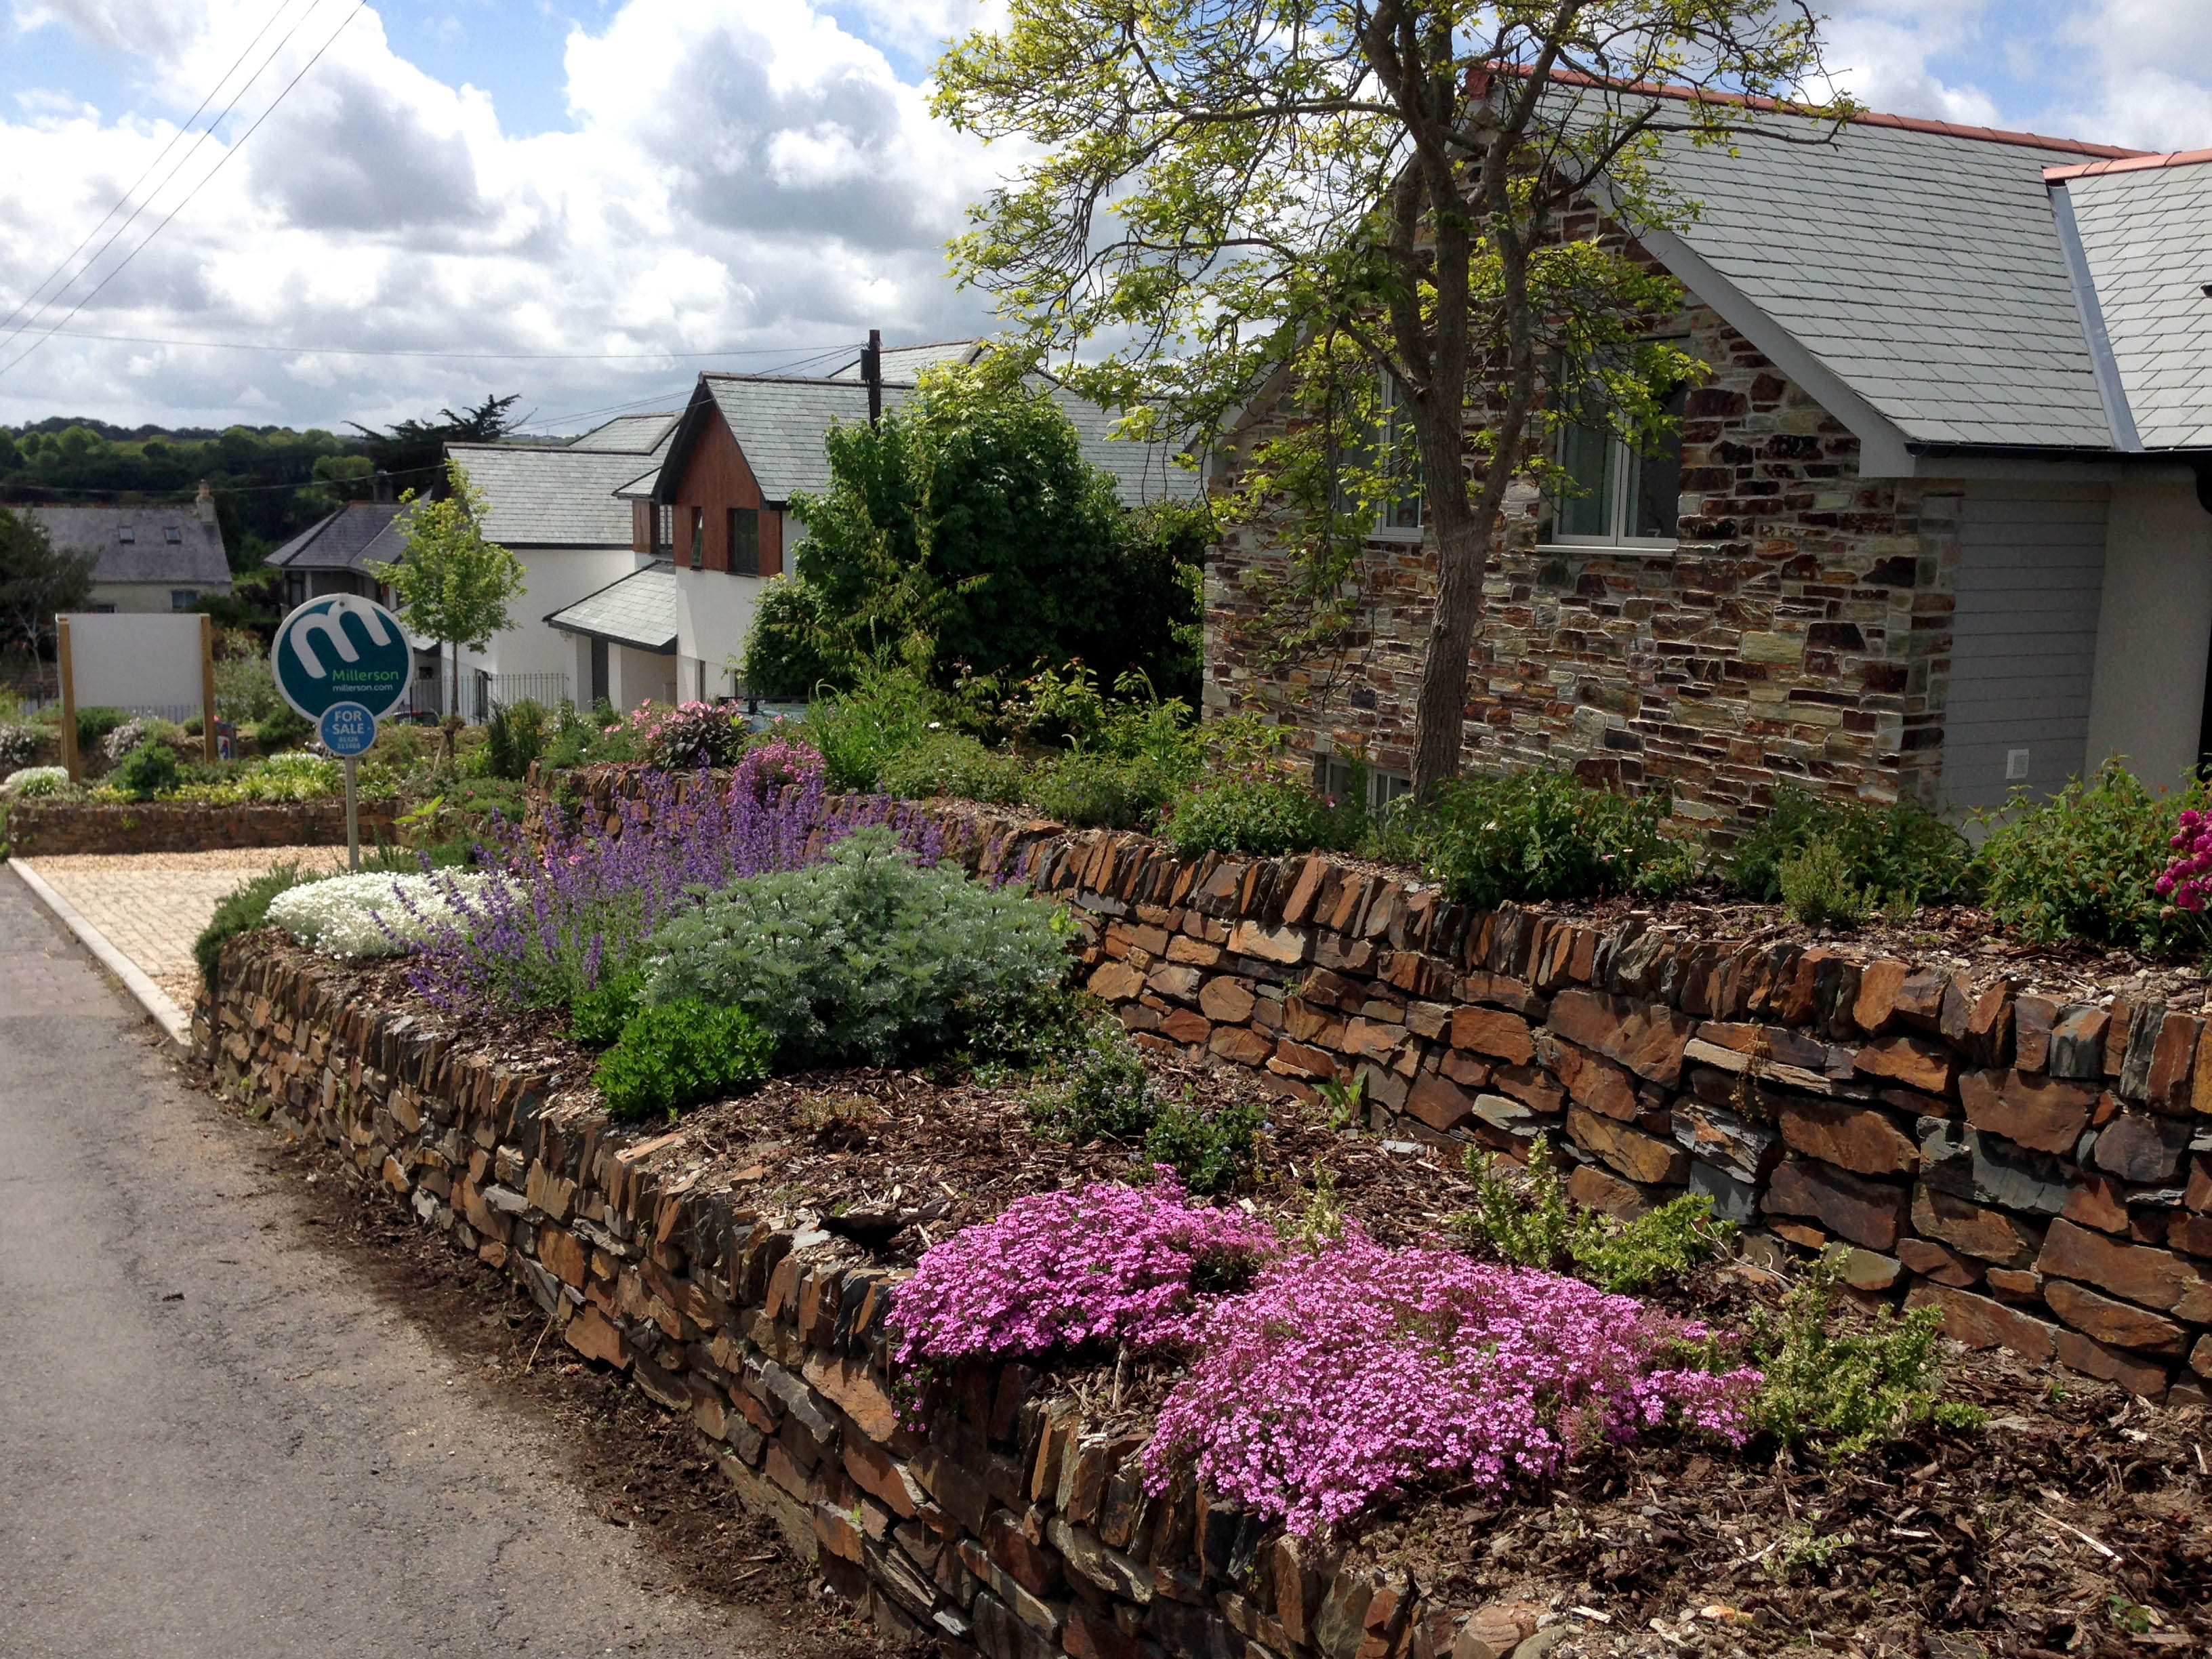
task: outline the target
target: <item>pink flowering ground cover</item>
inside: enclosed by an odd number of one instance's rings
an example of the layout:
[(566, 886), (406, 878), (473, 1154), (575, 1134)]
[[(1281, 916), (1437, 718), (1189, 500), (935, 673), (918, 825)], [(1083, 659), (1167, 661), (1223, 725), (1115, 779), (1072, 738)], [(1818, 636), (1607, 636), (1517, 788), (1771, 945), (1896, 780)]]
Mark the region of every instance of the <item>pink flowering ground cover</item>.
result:
[(1446, 1479), (1498, 1492), (1516, 1476), (1543, 1476), (1601, 1437), (1625, 1440), (1673, 1418), (1738, 1444), (1744, 1437), (1744, 1407), (1762, 1378), (1753, 1370), (1717, 1375), (1671, 1362), (1676, 1346), (1703, 1341), (1708, 1331), (1563, 1275), (1475, 1261), (1454, 1251), (1380, 1247), (1354, 1231), (1337, 1245), (1282, 1255), (1245, 1292), (1220, 1300), (1195, 1324), (1194, 1368), (1170, 1396), (1146, 1455), (1149, 1483), (1162, 1491), (1185, 1468), (1225, 1501), (1284, 1520), (1301, 1535), (1346, 1521), (1379, 1498), (1423, 1480)]
[(1200, 1304), (1193, 1279), (1204, 1268), (1245, 1266), (1277, 1247), (1273, 1231), (1233, 1212), (1189, 1204), (1171, 1169), (1160, 1168), (1154, 1186), (1140, 1189), (1103, 1182), (1023, 1197), (990, 1222), (966, 1228), (929, 1249), (896, 1297), (890, 1317), (902, 1364), (1036, 1355), (1097, 1341), (1151, 1348), (1187, 1341)]

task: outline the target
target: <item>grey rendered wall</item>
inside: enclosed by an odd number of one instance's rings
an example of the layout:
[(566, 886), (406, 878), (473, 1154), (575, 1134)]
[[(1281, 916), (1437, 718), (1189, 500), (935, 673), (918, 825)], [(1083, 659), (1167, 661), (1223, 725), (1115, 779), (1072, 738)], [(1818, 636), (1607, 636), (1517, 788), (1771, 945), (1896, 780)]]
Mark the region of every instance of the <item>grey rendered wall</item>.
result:
[(2124, 481), (2112, 487), (2087, 757), (2091, 765), (2118, 755), (2147, 783), (2172, 786), (2197, 761), (2208, 645), (2212, 643), (2212, 518), (2198, 502), (2193, 478), (2174, 481)]
[(1950, 676), (1945, 710), (1942, 796), (1945, 806), (1964, 808), (2001, 805), (2021, 781), (2006, 778), (2008, 753), (2023, 748), (2029, 751), (2027, 786), (2037, 794), (2048, 793), (2082, 770), (2087, 750), (2104, 583), (2109, 486), (1973, 481), (1967, 485), (1962, 512)]

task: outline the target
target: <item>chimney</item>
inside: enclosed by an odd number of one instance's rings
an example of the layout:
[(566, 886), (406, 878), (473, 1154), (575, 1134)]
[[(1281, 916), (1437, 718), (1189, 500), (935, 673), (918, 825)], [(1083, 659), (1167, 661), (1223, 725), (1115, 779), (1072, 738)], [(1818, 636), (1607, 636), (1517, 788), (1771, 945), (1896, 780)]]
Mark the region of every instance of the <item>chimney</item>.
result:
[(216, 522), (216, 508), (210, 485), (204, 478), (199, 483), (193, 506), (194, 514), (198, 521), (204, 525), (211, 525)]
[(879, 426), (882, 406), (883, 379), (881, 359), (881, 331), (871, 328), (861, 361), (861, 374), (868, 387), (869, 420), (872, 428)]
[(372, 488), (372, 500), (377, 503), (391, 503), (394, 498), (390, 474), (383, 469), (378, 469), (374, 473)]

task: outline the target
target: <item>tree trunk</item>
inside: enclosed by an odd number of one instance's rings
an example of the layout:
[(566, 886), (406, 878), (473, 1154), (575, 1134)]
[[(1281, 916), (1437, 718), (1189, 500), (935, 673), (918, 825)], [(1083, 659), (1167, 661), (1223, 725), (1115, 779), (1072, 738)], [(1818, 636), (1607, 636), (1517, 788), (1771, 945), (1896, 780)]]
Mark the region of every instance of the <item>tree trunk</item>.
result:
[(1439, 586), (1417, 693), (1412, 786), (1416, 799), (1425, 799), (1437, 784), (1458, 775), (1463, 741), (1472, 644), (1480, 618), (1490, 532), (1489, 526), (1462, 514), (1459, 523), (1438, 528)]

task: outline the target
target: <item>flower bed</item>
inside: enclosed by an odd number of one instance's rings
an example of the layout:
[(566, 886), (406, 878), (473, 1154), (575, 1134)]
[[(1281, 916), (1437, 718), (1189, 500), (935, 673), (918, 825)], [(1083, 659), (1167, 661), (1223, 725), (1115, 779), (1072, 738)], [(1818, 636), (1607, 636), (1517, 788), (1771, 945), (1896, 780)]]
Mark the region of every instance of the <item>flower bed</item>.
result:
[[(1966, 1361), (1955, 1384), (2000, 1418), (1978, 1437), (1923, 1434), (1867, 1459), (1741, 1464), (1719, 1441), (1667, 1434), (1634, 1450), (1595, 1438), (1544, 1484), (1523, 1475), (1501, 1496), (1425, 1479), (1330, 1538), (1301, 1544), (1244, 1506), (1152, 1486), (1144, 1455), (1154, 1420), (1186, 1373), (1173, 1358), (1058, 1355), (951, 1367), (927, 1430), (900, 1425), (884, 1315), (903, 1263), (1020, 1200), (1142, 1175), (1129, 1148), (1040, 1139), (1018, 1090), (966, 1077), (854, 1070), (781, 1079), (659, 1132), (611, 1132), (577, 1084), (579, 1057), (542, 1016), (453, 1023), (410, 996), (398, 963), (335, 964), (261, 937), (232, 945), (200, 1040), (238, 1091), (338, 1145), (353, 1167), (529, 1287), (577, 1355), (626, 1368), (652, 1397), (691, 1415), (733, 1483), (895, 1628), (924, 1630), (993, 1652), (1134, 1653), (1115, 1636), (1200, 1653), (1253, 1639), (1279, 1656), (1351, 1653), (1370, 1632), (1432, 1658), (1449, 1650), (1463, 1617), (1514, 1632), (1554, 1608), (1587, 1653), (1611, 1651), (1660, 1618), (1685, 1642), (1710, 1629), (1754, 1650), (1822, 1629), (1917, 1646), (1923, 1632), (1973, 1631), (1991, 1651), (2127, 1641), (2112, 1611), (2183, 1640), (2211, 1598), (2203, 1494), (2185, 1441), (2191, 1419), (2154, 1413), (2079, 1381), (2059, 1396), (2002, 1357)], [(1277, 1104), (1243, 1228), (1295, 1222), (1325, 1178), (1353, 1225), (1411, 1263), (1471, 1194), (1469, 1177), (1433, 1151), (1343, 1133), (1318, 1106)], [(1747, 1323), (1773, 1292), (1757, 1261), (1708, 1268), (1667, 1300), (1674, 1313)], [(1356, 1254), (1328, 1294), (1351, 1325), (1408, 1297)], [(1376, 1409), (1406, 1419), (1437, 1408), (1440, 1368), (1398, 1374)], [(1249, 1076), (1160, 1058), (1163, 1085), (1249, 1088)], [(2109, 1559), (2043, 1516), (2126, 1548)], [(1343, 1373), (1309, 1368), (1299, 1385), (1322, 1396)]]

